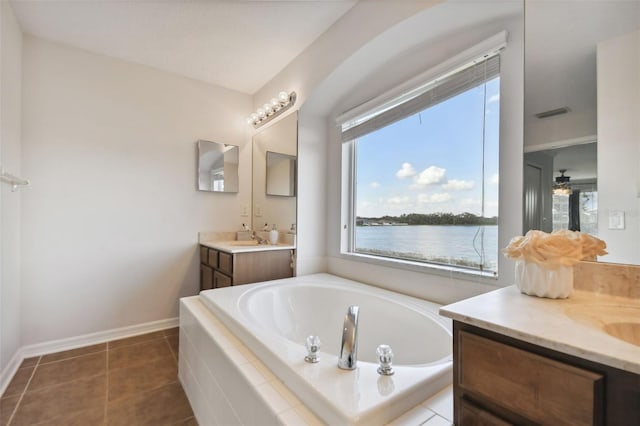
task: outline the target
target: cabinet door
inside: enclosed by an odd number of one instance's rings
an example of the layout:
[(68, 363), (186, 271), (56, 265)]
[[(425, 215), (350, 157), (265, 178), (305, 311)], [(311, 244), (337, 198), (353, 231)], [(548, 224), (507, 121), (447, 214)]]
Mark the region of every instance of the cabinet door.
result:
[(218, 251), (213, 249), (209, 249), (208, 252), (208, 265), (212, 267), (213, 268), (217, 268), (218, 266)]
[(205, 290), (214, 288), (213, 281), (213, 269), (206, 265), (200, 264), (200, 290)]
[(228, 287), (232, 285), (232, 278), (224, 274), (223, 274), (216, 270), (213, 275), (213, 288), (217, 288)]
[(252, 283), (272, 280), (291, 277), (293, 276), (292, 261), (292, 255), (290, 250), (273, 250), (266, 251), (243, 253), (237, 253), (236, 255), (234, 274), (234, 285)]
[(471, 395), (476, 395), (536, 423), (560, 426), (597, 425), (603, 424), (603, 413), (599, 402), (603, 397), (604, 379), (602, 375), (476, 335), (461, 330), (457, 335), (458, 343), (456, 356), (457, 370), (457, 384)]
[(220, 251), (218, 258), (218, 269), (225, 274), (229, 275), (233, 275), (233, 255), (229, 253), (224, 252)]

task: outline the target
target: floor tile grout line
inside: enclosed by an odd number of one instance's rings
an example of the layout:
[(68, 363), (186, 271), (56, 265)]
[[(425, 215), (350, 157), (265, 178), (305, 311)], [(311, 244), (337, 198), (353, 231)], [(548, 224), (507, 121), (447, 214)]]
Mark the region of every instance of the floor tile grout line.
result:
[(173, 357), (176, 362), (177, 364), (178, 362), (178, 356), (174, 351), (171, 345), (167, 336), (165, 336), (165, 342), (166, 342)]
[(39, 356), (27, 383), (24, 388), (11, 414), (7, 423), (7, 426), (10, 426), (26, 393), (38, 367), (40, 363), (42, 356)]
[(32, 392), (39, 392), (43, 391), (48, 390), (55, 387), (65, 385), (79, 381), (83, 380), (92, 379), (101, 375), (102, 374), (106, 374), (106, 371), (102, 373), (96, 373), (86, 376), (75, 378), (71, 380), (67, 380), (55, 382), (55, 383), (29, 390)]
[[(106, 349), (102, 350), (93, 352), (89, 352), (84, 354), (79, 355), (52, 361), (44, 362), (39, 363), (39, 365), (47, 365), (52, 364), (57, 362), (66, 361), (79, 358), (84, 356), (97, 354), (101, 352), (106, 352)], [(47, 355), (42, 355), (41, 358), (45, 356)]]
[(152, 388), (147, 389), (140, 391), (138, 391), (133, 395), (128, 396), (119, 398), (112, 401), (107, 401), (112, 403), (121, 402), (125, 400), (135, 398), (148, 393), (156, 391), (164, 387), (176, 384), (182, 386), (179, 380), (177, 379), (167, 383), (158, 385)]

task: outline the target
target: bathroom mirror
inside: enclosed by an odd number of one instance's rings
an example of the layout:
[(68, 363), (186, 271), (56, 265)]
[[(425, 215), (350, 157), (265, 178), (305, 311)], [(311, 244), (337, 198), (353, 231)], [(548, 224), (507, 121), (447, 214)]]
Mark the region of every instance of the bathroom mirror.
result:
[(267, 151), (266, 158), (266, 195), (293, 197), (295, 196), (296, 182), (296, 156), (274, 152)]
[[(568, 228), (576, 225), (576, 220), (569, 221), (568, 216), (577, 216), (581, 231), (593, 233), (607, 242), (609, 254), (599, 260), (617, 263), (640, 264), (640, 131), (637, 124), (640, 111), (640, 1), (525, 1), (525, 123), (524, 146), (524, 230), (539, 229), (550, 231), (561, 223)], [(553, 194), (553, 185), (568, 176), (572, 194)], [(560, 169), (565, 170), (563, 178)]]
[(238, 146), (209, 141), (203, 140), (197, 141), (198, 161), (198, 174), (197, 178), (198, 186), (198, 190), (203, 191), (218, 192), (237, 193), (239, 184), (238, 170), (239, 148)]
[(297, 143), (298, 129), (297, 111), (259, 130), (253, 137), (253, 157), (252, 161), (253, 185), (253, 198), (252, 202), (253, 210), (252, 225), (254, 230), (262, 230), (267, 223), (269, 229), (275, 224), (279, 230), (289, 230), (296, 220)]

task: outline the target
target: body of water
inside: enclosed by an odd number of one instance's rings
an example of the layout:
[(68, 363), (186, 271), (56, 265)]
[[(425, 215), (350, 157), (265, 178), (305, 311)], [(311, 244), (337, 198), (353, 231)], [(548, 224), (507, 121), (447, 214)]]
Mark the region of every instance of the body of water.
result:
[[(416, 225), (414, 226), (357, 226), (356, 231), (356, 251), (412, 259), (466, 266), (470, 266), (478, 268), (481, 258), (476, 251), (480, 252), (484, 244), (484, 265), (482, 269), (486, 271), (497, 271), (498, 249), (498, 225)], [(484, 232), (483, 245), (481, 241), (482, 231)], [(474, 246), (474, 238), (477, 234)]]

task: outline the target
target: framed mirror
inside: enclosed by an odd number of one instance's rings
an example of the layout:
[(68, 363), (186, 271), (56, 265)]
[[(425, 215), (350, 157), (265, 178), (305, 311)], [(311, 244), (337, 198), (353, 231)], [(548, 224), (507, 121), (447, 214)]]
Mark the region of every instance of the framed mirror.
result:
[(266, 158), (266, 195), (290, 197), (294, 197), (296, 189), (296, 164), (297, 160), (296, 156), (274, 152), (267, 151)]
[(261, 230), (268, 223), (269, 230), (274, 223), (281, 230), (290, 229), (291, 225), (296, 223), (297, 198), (296, 193), (297, 169), (297, 151), (298, 127), (297, 112), (294, 112), (268, 126), (254, 135), (253, 139), (252, 154), (253, 191), (252, 200), (253, 211), (252, 224), (254, 230)]
[(640, 127), (637, 122), (640, 115), (640, 1), (525, 1), (525, 78), (524, 231), (531, 229), (575, 229), (594, 234), (607, 243), (609, 254), (600, 260), (608, 262), (640, 264)]
[(238, 168), (239, 150), (238, 146), (209, 141), (203, 140), (197, 141), (198, 161), (197, 186), (199, 191), (237, 193), (239, 184)]

